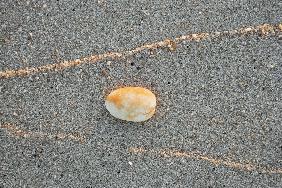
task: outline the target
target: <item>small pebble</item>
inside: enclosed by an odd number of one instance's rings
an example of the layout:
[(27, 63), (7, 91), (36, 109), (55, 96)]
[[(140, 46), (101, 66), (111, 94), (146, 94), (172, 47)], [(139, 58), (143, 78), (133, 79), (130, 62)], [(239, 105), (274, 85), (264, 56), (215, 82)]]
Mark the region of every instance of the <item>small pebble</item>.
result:
[(154, 94), (149, 90), (145, 88), (139, 87), (125, 87), (113, 91), (107, 96), (105, 104), (106, 108), (110, 113), (110, 114), (119, 119), (129, 121), (136, 122), (140, 122), (145, 121), (152, 117), (155, 112), (156, 104), (156, 98)]

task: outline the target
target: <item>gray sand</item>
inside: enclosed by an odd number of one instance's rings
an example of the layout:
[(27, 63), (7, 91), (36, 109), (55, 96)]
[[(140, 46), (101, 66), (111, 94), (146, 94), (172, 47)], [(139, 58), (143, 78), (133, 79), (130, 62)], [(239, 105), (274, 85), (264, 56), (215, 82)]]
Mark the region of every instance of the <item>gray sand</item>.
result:
[[(164, 49), (158, 49), (152, 54), (145, 51), (124, 59), (99, 62), (95, 64), (86, 64), (57, 72), (40, 73), (23, 77), (16, 77), (0, 80), (0, 124), (0, 187), (8, 188), (13, 187), (282, 187), (282, 110), (281, 106), (282, 84), (282, 51), (280, 34), (268, 36), (251, 35), (241, 36), (229, 36), (208, 40), (181, 43), (174, 52)], [(106, 52), (128, 50), (149, 43), (192, 33), (221, 31), (263, 24), (276, 24), (282, 21), (282, 5), (279, 0), (245, 1), (160, 1), (110, 1), (106, 0), (94, 1), (27, 1), (1, 0), (1, 40), (0, 71), (29, 67), (34, 67)], [(115, 119), (105, 110), (103, 97), (113, 89), (124, 85), (129, 86), (143, 86), (151, 89), (158, 96), (158, 107), (156, 115), (151, 119), (143, 123), (129, 123)], [(157, 152), (163, 149), (177, 150), (187, 153), (197, 151), (202, 155), (221, 160), (218, 165), (202, 158), (189, 157), (163, 156)], [(222, 161), (233, 161), (239, 164), (252, 164), (257, 167), (249, 170), (230, 165)], [(130, 148), (142, 148), (147, 152), (132, 152)], [(278, 169), (278, 173), (270, 173), (270, 168)], [(3, 128), (10, 122), (10, 128)]]

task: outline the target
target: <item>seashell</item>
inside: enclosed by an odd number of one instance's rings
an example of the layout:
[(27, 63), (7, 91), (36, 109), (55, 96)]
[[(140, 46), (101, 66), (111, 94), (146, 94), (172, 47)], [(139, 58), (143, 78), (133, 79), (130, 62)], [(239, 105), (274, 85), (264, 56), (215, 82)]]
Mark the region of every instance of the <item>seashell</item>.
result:
[(105, 103), (106, 109), (109, 111), (111, 115), (119, 119), (125, 120), (127, 121), (140, 122), (145, 121), (152, 117), (155, 112), (156, 104), (156, 98), (154, 94), (149, 90), (145, 88), (139, 87), (123, 87), (125, 88), (120, 88), (111, 92), (107, 97)]

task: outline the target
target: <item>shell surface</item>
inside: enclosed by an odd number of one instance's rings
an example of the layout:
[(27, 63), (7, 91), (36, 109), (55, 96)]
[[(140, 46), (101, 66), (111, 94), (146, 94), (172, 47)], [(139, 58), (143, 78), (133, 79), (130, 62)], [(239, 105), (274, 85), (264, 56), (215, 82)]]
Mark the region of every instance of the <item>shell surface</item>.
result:
[(140, 122), (145, 121), (152, 117), (155, 112), (156, 104), (156, 98), (154, 94), (149, 90), (145, 88), (139, 87), (124, 87), (113, 91), (107, 96), (105, 104), (106, 108), (110, 113), (110, 114), (119, 119), (125, 120), (127, 121)]

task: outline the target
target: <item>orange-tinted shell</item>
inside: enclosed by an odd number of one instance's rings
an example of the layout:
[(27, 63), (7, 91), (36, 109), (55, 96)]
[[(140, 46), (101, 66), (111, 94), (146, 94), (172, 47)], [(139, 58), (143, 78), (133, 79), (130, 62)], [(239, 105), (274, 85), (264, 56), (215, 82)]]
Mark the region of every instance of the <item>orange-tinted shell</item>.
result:
[(145, 121), (153, 116), (156, 106), (156, 98), (154, 94), (149, 90), (145, 88), (139, 87), (125, 87), (113, 91), (107, 96), (105, 104), (106, 105), (106, 109), (110, 112), (110, 114), (117, 118), (128, 121), (138, 122)]

